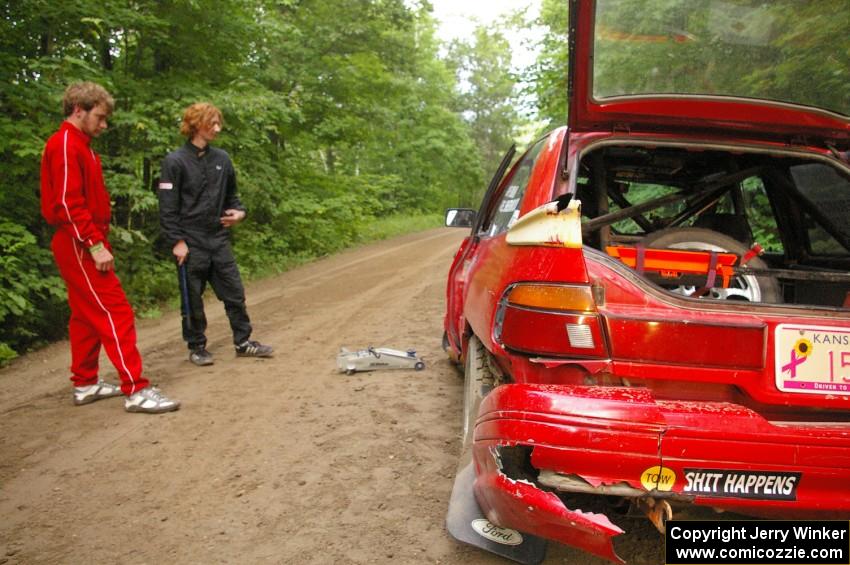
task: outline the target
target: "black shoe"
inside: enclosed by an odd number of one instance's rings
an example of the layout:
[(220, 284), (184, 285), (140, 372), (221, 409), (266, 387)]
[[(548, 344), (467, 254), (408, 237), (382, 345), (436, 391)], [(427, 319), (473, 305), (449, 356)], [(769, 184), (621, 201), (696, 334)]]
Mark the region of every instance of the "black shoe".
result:
[(266, 345), (264, 345), (256, 341), (247, 340), (241, 344), (236, 346), (236, 353), (237, 357), (271, 357), (273, 353), (273, 347)]
[(200, 348), (191, 351), (189, 359), (192, 363), (198, 366), (206, 366), (214, 364), (213, 355), (204, 348)]

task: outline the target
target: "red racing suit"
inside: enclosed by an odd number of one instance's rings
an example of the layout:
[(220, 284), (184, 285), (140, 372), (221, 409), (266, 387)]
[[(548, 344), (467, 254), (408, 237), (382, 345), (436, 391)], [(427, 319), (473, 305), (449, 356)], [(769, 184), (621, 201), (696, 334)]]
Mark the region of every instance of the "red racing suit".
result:
[(60, 273), (66, 284), (70, 308), (69, 335), (71, 346), (71, 380), (77, 387), (95, 384), (98, 380), (98, 360), (102, 345), (119, 374), (124, 394), (129, 395), (148, 386), (148, 382), (142, 375), (142, 360), (136, 345), (134, 314), (114, 270), (102, 272), (97, 270), (88, 248), (101, 242), (111, 251), (107, 238), (111, 213), (110, 199), (104, 184), (100, 158), (90, 147), (90, 137), (66, 120), (60, 128), (46, 143), (41, 164), (41, 212), (49, 224), (57, 228), (51, 246)]

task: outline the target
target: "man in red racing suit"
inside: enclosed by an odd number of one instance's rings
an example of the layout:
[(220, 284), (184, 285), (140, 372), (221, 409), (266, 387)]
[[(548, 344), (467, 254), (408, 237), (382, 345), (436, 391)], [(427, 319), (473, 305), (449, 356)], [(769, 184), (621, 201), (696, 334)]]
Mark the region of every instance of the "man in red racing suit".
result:
[[(107, 237), (111, 213), (110, 199), (104, 184), (100, 158), (90, 147), (90, 139), (105, 131), (114, 103), (108, 92), (97, 84), (85, 82), (70, 85), (64, 94), (63, 105), (66, 118), (58, 130), (46, 143), (41, 163), (41, 211), (48, 223), (57, 228), (51, 246), (60, 273), (66, 284), (70, 308), (69, 335), (71, 346), (71, 379), (74, 385), (74, 403), (79, 405), (114, 396), (125, 395), (125, 409), (130, 412), (161, 413), (178, 409), (181, 403), (169, 399), (152, 387), (142, 373), (142, 360), (137, 348), (133, 312), (113, 268), (113, 258)], [(102, 345), (121, 378), (121, 387), (99, 380), (98, 361)]]

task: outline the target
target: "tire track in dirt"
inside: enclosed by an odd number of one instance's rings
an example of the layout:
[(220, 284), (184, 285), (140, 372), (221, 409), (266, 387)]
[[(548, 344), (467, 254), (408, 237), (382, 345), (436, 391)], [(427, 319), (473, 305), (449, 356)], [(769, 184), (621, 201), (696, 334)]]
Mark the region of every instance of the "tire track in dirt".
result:
[[(214, 298), (208, 301), (209, 337), (216, 364), (202, 369), (189, 364), (180, 335), (178, 312), (139, 322), (139, 341), (149, 377), (185, 404), (179, 412), (155, 417), (125, 414), (120, 400), (108, 400), (84, 407), (72, 407), (67, 377), (68, 343), (54, 344), (0, 372), (0, 516), (0, 563), (338, 563), (393, 563), (499, 564), (501, 559), (455, 543), (445, 531), (444, 522), (459, 446), (462, 387), (458, 372), (446, 359), (440, 345), (446, 272), (464, 233), (441, 228), (353, 249), (248, 285), (247, 296), (256, 338), (276, 346), (276, 356), (270, 360), (235, 359), (223, 309)], [(425, 371), (392, 371), (345, 375), (336, 372), (335, 359), (339, 346), (368, 346), (415, 347), (427, 363)], [(598, 560), (562, 547), (552, 547), (546, 563), (602, 564)], [(111, 367), (104, 375), (114, 379)]]

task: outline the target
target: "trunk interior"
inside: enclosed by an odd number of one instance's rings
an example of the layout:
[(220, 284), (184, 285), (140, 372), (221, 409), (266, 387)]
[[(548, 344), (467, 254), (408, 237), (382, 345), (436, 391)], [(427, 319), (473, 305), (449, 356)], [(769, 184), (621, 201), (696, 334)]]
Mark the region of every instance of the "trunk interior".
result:
[(586, 152), (580, 162), (576, 196), (582, 201), (584, 243), (619, 259), (672, 293), (709, 300), (734, 300), (837, 309), (850, 308), (850, 173), (822, 156), (797, 152), (772, 152), (734, 147), (616, 144), (608, 142)]

